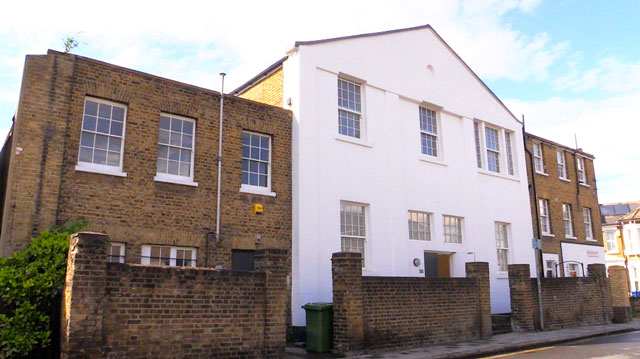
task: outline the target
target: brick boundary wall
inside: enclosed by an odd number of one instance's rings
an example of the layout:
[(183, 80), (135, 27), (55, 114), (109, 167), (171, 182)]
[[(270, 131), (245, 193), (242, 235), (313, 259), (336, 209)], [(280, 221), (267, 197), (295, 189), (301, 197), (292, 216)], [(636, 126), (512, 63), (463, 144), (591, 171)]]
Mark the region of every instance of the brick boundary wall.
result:
[[(604, 264), (588, 264), (589, 277), (541, 278), (544, 330), (551, 330), (588, 325), (605, 324), (613, 322), (625, 322), (629, 319), (622, 313), (626, 311), (630, 312), (627, 293), (624, 285), (620, 285), (621, 278), (617, 269), (610, 270), (608, 279)], [(526, 264), (509, 265), (509, 282), (512, 311), (511, 315), (513, 329), (517, 331), (533, 331), (540, 328), (538, 304), (537, 280), (530, 277), (530, 267)], [(623, 296), (627, 296), (627, 303), (624, 302)], [(614, 307), (619, 307), (617, 315)]]
[(609, 280), (610, 284), (613, 310), (613, 323), (623, 323), (630, 322), (632, 319), (631, 305), (629, 295), (629, 284), (627, 280), (627, 275), (626, 268), (622, 266), (611, 266), (608, 268)]
[(287, 252), (281, 249), (263, 249), (256, 252), (256, 272), (240, 272), (199, 268), (184, 268), (107, 263), (106, 251), (109, 239), (106, 235), (97, 233), (78, 233), (71, 237), (65, 286), (63, 293), (61, 327), (61, 358), (284, 358), (286, 338), (286, 300)]
[(365, 349), (375, 349), (448, 343), (463, 340), (487, 338), (491, 335), (491, 316), (488, 263), (475, 262), (466, 264), (466, 278), (443, 278), (431, 279), (416, 277), (380, 277), (362, 276), (361, 257), (359, 253), (338, 252), (332, 255), (333, 293), (334, 353), (343, 355)]

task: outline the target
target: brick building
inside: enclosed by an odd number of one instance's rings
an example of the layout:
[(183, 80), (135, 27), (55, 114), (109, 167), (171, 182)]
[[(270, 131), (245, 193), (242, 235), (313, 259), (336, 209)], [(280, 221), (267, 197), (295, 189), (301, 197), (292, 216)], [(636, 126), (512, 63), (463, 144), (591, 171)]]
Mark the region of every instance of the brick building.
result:
[[(220, 93), (82, 57), (49, 50), (48, 55), (27, 56), (18, 108), (12, 129), (1, 156), (0, 173), (4, 176), (1, 196), (5, 197), (0, 240), (0, 254), (7, 256), (24, 247), (32, 236), (52, 226), (83, 218), (89, 222), (87, 230), (105, 233), (111, 238), (110, 260), (131, 263), (246, 269), (253, 268), (253, 251), (262, 248), (281, 248), (291, 252), (291, 113), (284, 109), (230, 96), (224, 98), (220, 239), (215, 239), (218, 146)], [(263, 205), (263, 214), (254, 214), (254, 204)]]
[(531, 186), (531, 209), (535, 238), (542, 238), (543, 268), (545, 277), (570, 276), (586, 276), (587, 264), (604, 264), (604, 250), (601, 236), (600, 211), (598, 203), (595, 172), (593, 162), (594, 156), (579, 149), (574, 149), (526, 132), (526, 147), (531, 156), (532, 161), (527, 161), (527, 172)]
[(602, 204), (600, 207), (602, 215), (602, 234), (605, 245), (606, 263), (607, 267), (614, 266), (621, 266), (626, 269), (629, 286), (631, 292), (634, 297), (640, 297), (640, 202), (625, 202)]

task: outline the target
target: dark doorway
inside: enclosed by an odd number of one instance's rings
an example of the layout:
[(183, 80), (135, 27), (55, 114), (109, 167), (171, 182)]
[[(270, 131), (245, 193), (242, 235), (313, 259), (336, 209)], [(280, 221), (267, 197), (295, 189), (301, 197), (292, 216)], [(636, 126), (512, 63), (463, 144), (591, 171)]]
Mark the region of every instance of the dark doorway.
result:
[(254, 271), (254, 250), (232, 250), (232, 270), (241, 271)]
[(424, 255), (425, 277), (428, 278), (438, 278), (438, 254), (436, 253), (431, 253), (425, 252)]
[(450, 254), (446, 253), (435, 253), (425, 252), (424, 255), (425, 277), (428, 278), (450, 278)]

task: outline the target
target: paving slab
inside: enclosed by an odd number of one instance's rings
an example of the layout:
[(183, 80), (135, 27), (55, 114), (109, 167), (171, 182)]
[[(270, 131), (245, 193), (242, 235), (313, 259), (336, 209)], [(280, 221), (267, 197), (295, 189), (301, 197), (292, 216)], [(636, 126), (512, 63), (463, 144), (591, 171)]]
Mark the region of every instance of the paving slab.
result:
[[(586, 338), (632, 331), (640, 330), (640, 318), (629, 323), (589, 326), (539, 332), (517, 333), (510, 333), (495, 335), (487, 340), (479, 340), (446, 345), (429, 346), (406, 349), (397, 349), (393, 351), (370, 351), (360, 354), (346, 357), (353, 359), (395, 359), (399, 358), (406, 359), (451, 359), (474, 358), (552, 345), (565, 342)], [(303, 348), (287, 348), (286, 359), (303, 358), (335, 358), (338, 357), (330, 354), (317, 354), (307, 353)]]

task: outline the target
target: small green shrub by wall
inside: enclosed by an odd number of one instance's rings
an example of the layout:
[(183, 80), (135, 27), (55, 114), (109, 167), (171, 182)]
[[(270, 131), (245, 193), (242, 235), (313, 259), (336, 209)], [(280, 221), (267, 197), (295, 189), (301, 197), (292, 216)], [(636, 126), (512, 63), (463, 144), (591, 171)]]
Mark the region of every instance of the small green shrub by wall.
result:
[(42, 232), (39, 237), (33, 239), (24, 251), (15, 253), (11, 258), (0, 258), (0, 358), (22, 358), (29, 357), (33, 352), (48, 347), (51, 342), (51, 334), (49, 328), (49, 314), (52, 303), (58, 290), (62, 287), (66, 273), (67, 256), (70, 234), (77, 232), (87, 224), (83, 220)]

